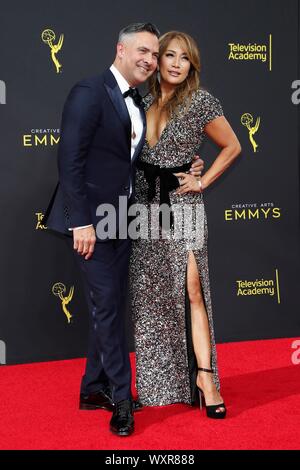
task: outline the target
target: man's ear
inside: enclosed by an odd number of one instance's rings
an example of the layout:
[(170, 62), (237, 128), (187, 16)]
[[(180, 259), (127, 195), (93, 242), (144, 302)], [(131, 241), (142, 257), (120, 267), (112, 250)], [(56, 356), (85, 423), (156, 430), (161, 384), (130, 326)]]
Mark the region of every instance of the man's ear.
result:
[(117, 46), (117, 57), (121, 58), (119, 59), (123, 58), (125, 50), (124, 44), (122, 43), (118, 43)]

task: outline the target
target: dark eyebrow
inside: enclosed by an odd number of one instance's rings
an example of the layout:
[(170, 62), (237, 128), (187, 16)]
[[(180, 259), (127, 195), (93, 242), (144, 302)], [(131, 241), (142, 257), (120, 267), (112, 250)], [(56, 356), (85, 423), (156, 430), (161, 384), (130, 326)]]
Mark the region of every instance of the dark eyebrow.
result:
[[(171, 52), (175, 54), (176, 54), (176, 51), (174, 51), (169, 49), (165, 52)], [(180, 55), (186, 55), (187, 57), (187, 53), (185, 52), (184, 52)]]

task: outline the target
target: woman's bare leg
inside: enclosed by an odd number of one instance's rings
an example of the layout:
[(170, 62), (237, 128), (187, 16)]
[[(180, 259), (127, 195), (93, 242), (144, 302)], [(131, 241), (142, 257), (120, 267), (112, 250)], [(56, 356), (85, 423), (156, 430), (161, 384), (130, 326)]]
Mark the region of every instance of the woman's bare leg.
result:
[[(198, 366), (202, 368), (211, 369), (211, 350), (210, 333), (208, 319), (204, 301), (202, 293), (198, 270), (195, 258), (193, 252), (189, 252), (187, 270), (187, 288), (190, 302), (191, 312), (192, 336), (193, 346)], [(198, 371), (197, 378), (197, 386), (202, 389), (205, 396), (206, 405), (215, 405), (224, 401), (217, 390), (216, 386), (213, 381), (213, 374), (201, 371)], [(221, 406), (217, 411), (219, 412), (225, 410)]]

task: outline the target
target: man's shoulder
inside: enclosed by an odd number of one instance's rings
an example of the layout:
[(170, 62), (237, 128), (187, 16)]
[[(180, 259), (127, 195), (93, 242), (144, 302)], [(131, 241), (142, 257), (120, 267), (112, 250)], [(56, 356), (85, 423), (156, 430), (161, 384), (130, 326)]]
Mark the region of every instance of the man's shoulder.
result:
[(77, 82), (74, 86), (86, 87), (93, 88), (97, 88), (102, 85), (103, 85), (107, 71), (97, 75), (86, 78), (83, 79)]
[(67, 101), (75, 98), (77, 101), (80, 97), (81, 101), (83, 99), (101, 100), (105, 91), (104, 85), (107, 80), (107, 77), (110, 77), (110, 73), (112, 75), (109, 70), (107, 70), (100, 74), (86, 78), (82, 79), (74, 84), (70, 90), (68, 96)]

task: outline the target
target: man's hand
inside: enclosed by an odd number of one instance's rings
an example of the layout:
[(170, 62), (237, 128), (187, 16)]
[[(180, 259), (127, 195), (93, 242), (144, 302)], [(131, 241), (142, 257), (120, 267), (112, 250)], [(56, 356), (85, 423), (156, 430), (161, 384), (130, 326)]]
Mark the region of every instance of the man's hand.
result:
[(91, 227), (74, 229), (73, 232), (73, 242), (74, 240), (73, 248), (87, 260), (92, 256), (94, 250), (94, 246), (96, 242), (96, 236), (95, 231), (93, 226), (89, 226)]
[(189, 172), (191, 174), (194, 176), (198, 177), (202, 175), (201, 174), (204, 168), (204, 162), (200, 157), (196, 155), (193, 159), (194, 161)]

